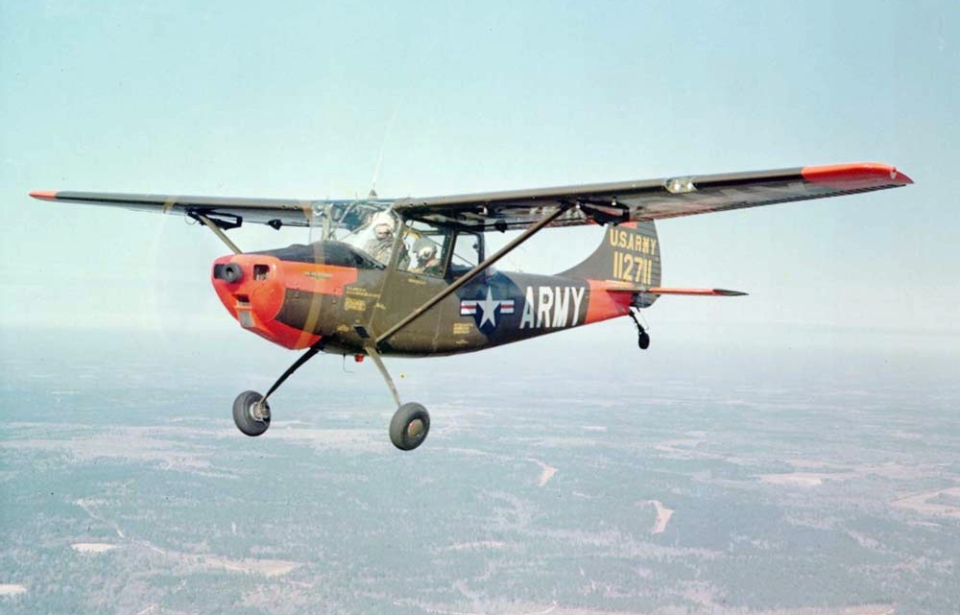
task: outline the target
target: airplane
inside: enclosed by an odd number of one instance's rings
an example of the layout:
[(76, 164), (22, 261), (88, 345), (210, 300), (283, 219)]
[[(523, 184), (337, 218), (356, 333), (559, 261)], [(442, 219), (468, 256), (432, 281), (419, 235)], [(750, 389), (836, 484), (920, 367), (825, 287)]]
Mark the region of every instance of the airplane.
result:
[[(397, 407), (389, 425), (392, 445), (405, 452), (421, 446), (430, 431), (430, 414), (419, 402), (403, 403), (382, 356), (438, 356), (472, 352), (619, 317), (629, 316), (636, 326), (639, 348), (647, 349), (651, 338), (635, 315), (664, 295), (739, 296), (746, 293), (721, 289), (661, 287), (661, 249), (655, 225), (656, 220), (901, 187), (914, 182), (894, 167), (879, 163), (852, 163), (797, 168), (424, 198), (381, 199), (372, 190), (369, 198), (345, 200), (268, 199), (58, 191), (31, 191), (29, 196), (46, 201), (100, 205), (186, 216), (208, 227), (233, 253), (213, 262), (210, 279), (219, 298), (240, 326), (282, 347), (304, 351), (264, 394), (243, 391), (233, 403), (233, 419), (241, 433), (254, 437), (266, 432), (271, 422), (270, 396), (298, 369), (320, 352), (372, 359), (385, 381)], [(577, 266), (551, 276), (501, 271), (493, 265), (543, 229), (580, 225), (606, 226), (598, 248)], [(320, 229), (320, 239), (310, 243), (244, 253), (225, 233), (246, 223)], [(523, 231), (500, 249), (488, 255), (485, 240), (489, 232)]]

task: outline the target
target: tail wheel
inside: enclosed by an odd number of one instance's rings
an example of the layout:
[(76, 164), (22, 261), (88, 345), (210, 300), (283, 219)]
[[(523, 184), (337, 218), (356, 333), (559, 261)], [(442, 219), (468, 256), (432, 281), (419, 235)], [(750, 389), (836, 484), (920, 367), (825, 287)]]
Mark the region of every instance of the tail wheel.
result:
[(254, 437), (262, 435), (269, 427), (271, 415), (269, 406), (262, 395), (255, 391), (245, 391), (238, 396), (233, 405), (233, 416), (236, 425), (241, 432), (248, 436)]
[[(628, 314), (636, 326), (638, 334), (638, 345), (640, 349), (645, 350), (650, 346), (650, 337), (643, 326), (640, 323), (633, 311), (629, 311)], [(636, 311), (639, 315), (639, 310)]]
[(406, 451), (412, 450), (421, 445), (428, 435), (430, 424), (430, 417), (425, 407), (418, 403), (412, 402), (401, 405), (392, 418), (389, 431), (391, 441), (398, 449)]

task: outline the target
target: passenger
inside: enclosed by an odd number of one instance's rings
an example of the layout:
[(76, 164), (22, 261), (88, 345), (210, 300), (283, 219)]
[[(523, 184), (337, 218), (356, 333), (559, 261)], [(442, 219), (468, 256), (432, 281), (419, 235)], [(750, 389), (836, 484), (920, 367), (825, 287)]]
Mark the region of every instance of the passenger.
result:
[(421, 238), (414, 244), (414, 255), (417, 260), (417, 264), (411, 271), (435, 276), (440, 275), (442, 263), (437, 255), (437, 247), (435, 243), (425, 238)]

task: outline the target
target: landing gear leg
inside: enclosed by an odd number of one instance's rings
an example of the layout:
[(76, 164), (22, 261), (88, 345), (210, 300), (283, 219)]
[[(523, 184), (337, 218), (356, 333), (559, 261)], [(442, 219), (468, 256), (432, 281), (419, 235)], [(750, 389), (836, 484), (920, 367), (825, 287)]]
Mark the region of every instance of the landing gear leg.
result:
[(638, 330), (638, 345), (640, 349), (644, 350), (648, 348), (650, 344), (650, 337), (644, 328), (640, 323), (633, 311), (629, 311), (629, 315), (634, 322)]
[(366, 349), (369, 356), (373, 359), (390, 390), (398, 407), (391, 421), (389, 431), (391, 442), (400, 450), (409, 451), (419, 447), (427, 437), (430, 427), (430, 417), (425, 407), (418, 403), (414, 402), (402, 404), (396, 388), (391, 377), (385, 367), (377, 350), (371, 346)]
[(265, 396), (253, 391), (246, 391), (240, 394), (236, 399), (233, 406), (233, 416), (237, 427), (244, 434), (253, 437), (261, 435), (268, 429), (271, 417), (270, 408), (267, 402), (268, 397), (283, 384), (288, 377), (322, 350), (323, 345), (319, 343), (311, 347), (292, 364), (277, 380), (270, 388)]

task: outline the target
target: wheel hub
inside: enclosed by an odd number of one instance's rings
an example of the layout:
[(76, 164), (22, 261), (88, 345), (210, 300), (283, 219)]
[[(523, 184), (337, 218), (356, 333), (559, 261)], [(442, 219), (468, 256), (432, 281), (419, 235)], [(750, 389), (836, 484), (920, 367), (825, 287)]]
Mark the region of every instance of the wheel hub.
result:
[(416, 418), (408, 423), (406, 430), (406, 436), (412, 440), (418, 439), (423, 434), (424, 426), (422, 419)]
[(263, 423), (270, 418), (270, 412), (268, 407), (266, 407), (262, 400), (252, 404), (250, 410), (250, 414), (253, 419)]

